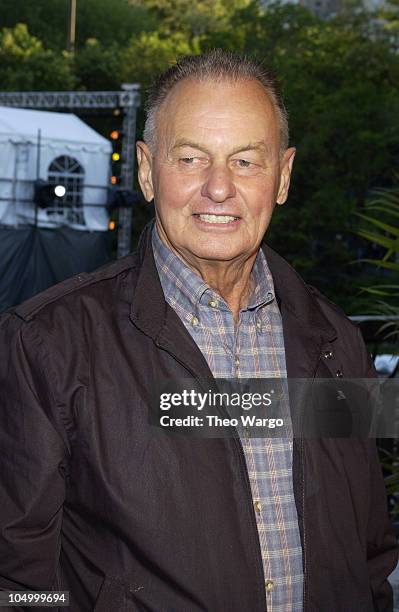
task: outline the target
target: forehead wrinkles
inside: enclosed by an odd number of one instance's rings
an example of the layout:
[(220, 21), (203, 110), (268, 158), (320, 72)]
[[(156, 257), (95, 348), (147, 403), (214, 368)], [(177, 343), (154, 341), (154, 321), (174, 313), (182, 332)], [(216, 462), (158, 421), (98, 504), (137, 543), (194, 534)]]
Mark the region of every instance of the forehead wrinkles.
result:
[(207, 116), (199, 116), (195, 114), (191, 119), (176, 117), (174, 124), (169, 126), (167, 139), (168, 147), (172, 149), (183, 146), (189, 146), (192, 148), (197, 148), (210, 153), (226, 149), (236, 149), (238, 144), (243, 149), (246, 144), (256, 139), (259, 140), (259, 130), (248, 129), (245, 125), (245, 115), (232, 117), (225, 114), (221, 115), (216, 115), (211, 118)]
[(157, 125), (158, 145), (169, 143), (173, 146), (172, 141), (186, 137), (191, 140), (195, 133), (195, 140), (221, 139), (228, 138), (230, 130), (235, 129), (234, 135), (244, 142), (255, 140), (259, 141), (262, 137), (271, 145), (279, 141), (279, 128), (277, 114), (273, 104), (260, 84), (253, 80), (248, 82), (240, 81), (236, 83), (228, 82), (198, 82), (187, 79), (178, 84), (169, 94), (159, 109), (157, 116)]

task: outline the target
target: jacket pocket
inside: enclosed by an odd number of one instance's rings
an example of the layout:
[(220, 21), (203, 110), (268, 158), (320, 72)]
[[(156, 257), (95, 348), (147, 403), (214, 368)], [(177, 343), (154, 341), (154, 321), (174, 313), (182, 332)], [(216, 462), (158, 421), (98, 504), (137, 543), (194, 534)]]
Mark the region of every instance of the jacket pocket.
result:
[(114, 578), (105, 577), (98, 595), (95, 605), (94, 612), (118, 612), (126, 612), (135, 609), (131, 607), (127, 608), (126, 603), (126, 595), (125, 597), (126, 585), (121, 581)]
[(130, 585), (122, 579), (106, 576), (104, 579), (95, 603), (94, 612), (161, 612), (161, 606), (154, 607), (138, 600), (136, 592), (144, 588)]

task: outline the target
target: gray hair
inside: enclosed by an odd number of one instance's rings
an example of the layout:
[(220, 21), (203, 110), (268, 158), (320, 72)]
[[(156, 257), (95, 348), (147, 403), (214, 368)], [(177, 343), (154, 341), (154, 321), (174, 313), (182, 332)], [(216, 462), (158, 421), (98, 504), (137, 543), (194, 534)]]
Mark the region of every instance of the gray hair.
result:
[(156, 115), (162, 104), (174, 86), (184, 79), (191, 78), (197, 81), (213, 80), (219, 82), (225, 80), (229, 80), (233, 82), (250, 79), (256, 80), (262, 85), (272, 102), (277, 112), (280, 125), (280, 154), (283, 154), (288, 146), (289, 135), (287, 114), (277, 80), (273, 72), (253, 58), (220, 49), (215, 49), (205, 54), (184, 56), (157, 77), (149, 89), (146, 105), (146, 119), (143, 137), (151, 152), (155, 152), (156, 142)]

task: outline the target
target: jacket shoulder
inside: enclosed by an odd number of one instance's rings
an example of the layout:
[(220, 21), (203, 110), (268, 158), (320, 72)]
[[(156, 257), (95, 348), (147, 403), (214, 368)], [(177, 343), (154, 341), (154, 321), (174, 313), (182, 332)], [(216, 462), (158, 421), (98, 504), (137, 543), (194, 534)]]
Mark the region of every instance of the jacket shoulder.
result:
[(307, 287), (310, 292), (325, 316), (327, 318), (331, 321), (333, 325), (339, 323), (347, 326), (353, 330), (358, 330), (358, 325), (349, 319), (343, 309), (328, 298), (318, 289), (311, 285), (307, 284)]
[(132, 253), (121, 259), (108, 263), (92, 272), (88, 273), (84, 272), (78, 274), (52, 286), (20, 304), (6, 311), (25, 321), (30, 321), (46, 307), (59, 301), (66, 297), (96, 288), (100, 284), (117, 278), (131, 271), (134, 271), (137, 266), (137, 257), (136, 253)]
[(351, 332), (356, 331), (357, 327), (346, 315), (342, 309), (330, 300), (316, 288), (306, 282), (294, 267), (275, 251), (265, 244), (263, 248), (271, 271), (279, 299), (289, 305), (290, 309), (307, 324), (311, 326), (317, 325), (330, 336), (336, 331), (344, 329)]
[(372, 358), (365, 344), (361, 330), (358, 324), (350, 320), (341, 308), (325, 296), (318, 290), (312, 286), (307, 287), (317, 301), (319, 307), (322, 311), (324, 315), (334, 327), (338, 335), (338, 343), (345, 356), (346, 364), (344, 371), (348, 377), (350, 372), (355, 373), (352, 377), (363, 378), (374, 378), (377, 376)]

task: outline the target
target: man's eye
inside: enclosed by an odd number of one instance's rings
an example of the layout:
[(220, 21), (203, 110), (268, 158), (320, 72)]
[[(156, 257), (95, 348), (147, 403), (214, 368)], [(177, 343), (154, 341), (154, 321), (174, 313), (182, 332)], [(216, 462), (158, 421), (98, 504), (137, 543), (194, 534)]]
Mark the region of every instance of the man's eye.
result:
[(243, 159), (239, 159), (238, 162), (239, 167), (243, 168), (250, 167), (252, 163), (247, 160)]
[(180, 161), (184, 163), (184, 164), (191, 165), (193, 164), (196, 158), (194, 157), (183, 157), (185, 158), (180, 158)]

